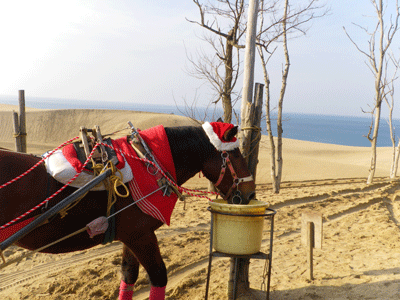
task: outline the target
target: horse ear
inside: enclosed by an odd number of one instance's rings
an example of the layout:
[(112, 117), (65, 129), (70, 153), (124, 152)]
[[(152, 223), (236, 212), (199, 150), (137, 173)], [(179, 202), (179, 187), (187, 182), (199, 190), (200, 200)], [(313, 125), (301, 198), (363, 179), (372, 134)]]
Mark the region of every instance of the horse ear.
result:
[(232, 140), (236, 135), (238, 132), (238, 126), (234, 126), (234, 127), (226, 131), (223, 136), (224, 141), (228, 142)]
[(217, 121), (218, 122), (222, 122), (223, 124), (223, 120), (220, 116)]

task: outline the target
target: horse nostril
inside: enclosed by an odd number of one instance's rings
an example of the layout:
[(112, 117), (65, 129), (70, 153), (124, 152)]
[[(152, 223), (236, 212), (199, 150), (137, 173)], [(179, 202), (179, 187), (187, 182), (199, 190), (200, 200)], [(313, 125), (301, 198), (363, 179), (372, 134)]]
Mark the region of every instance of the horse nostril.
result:
[(248, 197), (249, 202), (250, 201), (255, 199), (255, 194), (256, 196), (255, 192), (251, 192)]

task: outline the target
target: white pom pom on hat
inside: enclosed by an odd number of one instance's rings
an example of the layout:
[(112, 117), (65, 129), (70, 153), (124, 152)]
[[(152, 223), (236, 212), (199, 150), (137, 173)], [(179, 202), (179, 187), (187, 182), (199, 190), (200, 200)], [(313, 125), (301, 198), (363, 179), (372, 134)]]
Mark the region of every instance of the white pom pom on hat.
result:
[(220, 122), (205, 122), (202, 126), (208, 137), (209, 137), (210, 141), (218, 151), (230, 151), (235, 149), (239, 147), (239, 141), (235, 136), (229, 141), (224, 141), (223, 137), (226, 131), (231, 129), (236, 126), (232, 124)]

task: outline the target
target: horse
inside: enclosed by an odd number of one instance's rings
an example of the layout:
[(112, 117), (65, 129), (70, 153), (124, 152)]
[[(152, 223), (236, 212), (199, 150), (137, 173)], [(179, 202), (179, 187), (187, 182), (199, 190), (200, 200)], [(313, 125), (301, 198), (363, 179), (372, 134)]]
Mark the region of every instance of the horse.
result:
[[(255, 185), (253, 180), (240, 180), (240, 178), (252, 178), (246, 163), (238, 148), (219, 151), (202, 126), (186, 126), (184, 127), (164, 127), (169, 144), (176, 173), (176, 182), (179, 187), (196, 174), (202, 172), (206, 178), (215, 184), (225, 200), (231, 203), (235, 197), (239, 197), (243, 205), (255, 198)], [(165, 288), (167, 284), (167, 271), (159, 250), (158, 242), (154, 231), (164, 223), (145, 213), (135, 204), (115, 216), (115, 239), (123, 243), (121, 271), (122, 275), (119, 294), (119, 300), (132, 299), (133, 293), (133, 287), (138, 277), (140, 263), (148, 274), (151, 285), (150, 292), (150, 300), (156, 300), (165, 299)], [(14, 244), (26, 249), (33, 250), (38, 249), (55, 241), (83, 227), (91, 221), (104, 214), (107, 208), (107, 191), (90, 191), (78, 204), (69, 210), (67, 215), (62, 218), (58, 215), (35, 229)], [(58, 190), (63, 185), (48, 175), (45, 165), (40, 164), (37, 168), (15, 182), (0, 189), (0, 225), (4, 224), (26, 212)], [(41, 159), (35, 156), (16, 152), (0, 150), (0, 186), (23, 173), (37, 163)], [(85, 231), (47, 248), (41, 252), (57, 254), (87, 249), (103, 243), (104, 233), (90, 238)], [(76, 190), (72, 187), (67, 187), (50, 201), (50, 205), (54, 205)], [(223, 143), (236, 139), (238, 128), (232, 125), (223, 135)], [(120, 210), (133, 200), (129, 197), (115, 203), (115, 210)], [(228, 157), (231, 165), (225, 173), (224, 166)], [(30, 217), (41, 214), (41, 209), (32, 212)]]

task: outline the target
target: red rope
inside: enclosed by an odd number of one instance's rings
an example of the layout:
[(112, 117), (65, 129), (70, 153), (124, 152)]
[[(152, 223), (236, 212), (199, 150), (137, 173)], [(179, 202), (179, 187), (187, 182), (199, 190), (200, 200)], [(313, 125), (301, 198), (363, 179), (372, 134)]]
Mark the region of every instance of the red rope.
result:
[(6, 183), (1, 185), (0, 188), (1, 189), (20, 179), (28, 174), (41, 164), (41, 163), (45, 161), (45, 159), (51, 155), (56, 151), (64, 147), (71, 142), (79, 138), (80, 137), (75, 137), (62, 144), (50, 152), (47, 156), (42, 158), (42, 159), (29, 169), (27, 171), (13, 179)]
[[(43, 201), (31, 209), (16, 218), (9, 222), (1, 226), (0, 229), (4, 229), (28, 215), (48, 202), (53, 198), (56, 196), (68, 186), (80, 175), (84, 168), (90, 160), (99, 144), (96, 144), (93, 148), (87, 159), (77, 174), (71, 178), (68, 182), (52, 195), (47, 198)], [(33, 167), (23, 174), (3, 185), (0, 188), (2, 188), (7, 185), (21, 178), (30, 172), (40, 164), (45, 158), (38, 163)], [(61, 146), (60, 146), (48, 154), (50, 155), (46, 156), (47, 157), (53, 154), (57, 149), (61, 148)], [(64, 146), (69, 142), (67, 142), (63, 144)], [(70, 140), (71, 141), (75, 139), (77, 138)]]

